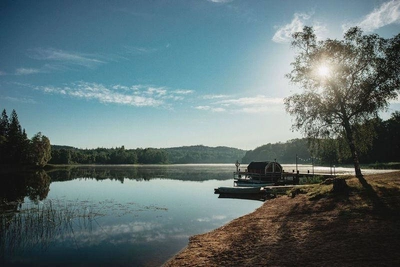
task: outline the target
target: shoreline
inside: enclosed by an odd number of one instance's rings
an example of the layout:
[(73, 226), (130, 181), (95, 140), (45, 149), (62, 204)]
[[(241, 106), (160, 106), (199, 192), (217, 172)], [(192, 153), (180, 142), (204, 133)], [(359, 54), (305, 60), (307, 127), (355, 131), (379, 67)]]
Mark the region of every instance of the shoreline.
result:
[(283, 196), (267, 201), (259, 208), (253, 212), (238, 218), (210, 232), (190, 237), (188, 245), (162, 265), (166, 266), (254, 266), (273, 265), (284, 266), (291, 265), (324, 266), (339, 265), (344, 266), (365, 265), (386, 265), (390, 266), (399, 265), (400, 253), (397, 248), (400, 244), (400, 171), (378, 174), (365, 176), (365, 181), (371, 186), (364, 188), (358, 179), (353, 177), (346, 180), (349, 187), (349, 194), (336, 196), (331, 194), (332, 185), (317, 185), (318, 191), (301, 192), (294, 197)]

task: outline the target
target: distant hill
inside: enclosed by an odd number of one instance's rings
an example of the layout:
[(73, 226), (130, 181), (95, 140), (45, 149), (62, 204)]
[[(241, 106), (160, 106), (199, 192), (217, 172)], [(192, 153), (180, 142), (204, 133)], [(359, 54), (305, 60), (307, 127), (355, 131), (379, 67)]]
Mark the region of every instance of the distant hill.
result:
[(290, 164), (296, 162), (296, 155), (297, 153), (299, 163), (308, 163), (311, 159), (311, 155), (309, 151), (308, 146), (307, 139), (294, 139), (288, 141), (284, 143), (280, 143), (268, 144), (260, 146), (253, 150), (247, 151), (245, 155), (242, 159), (242, 163), (249, 163), (252, 161), (274, 161), (275, 159), (280, 163)]
[(201, 145), (186, 146), (167, 148), (148, 148), (144, 149), (140, 148), (135, 149), (115, 148), (80, 149), (71, 146), (61, 145), (52, 145), (53, 157), (51, 163), (58, 164), (78, 163), (85, 164), (130, 164), (134, 163), (143, 164), (178, 164), (225, 163), (235, 163), (237, 160), (242, 163), (249, 163), (252, 161), (272, 161), (276, 159), (279, 163), (295, 163), (297, 153), (300, 164), (303, 163), (304, 159), (309, 159), (310, 155), (306, 139), (295, 139), (282, 143), (267, 144), (248, 151), (236, 148), (222, 146), (212, 147)]
[(61, 145), (51, 145), (52, 150), (59, 150), (63, 149), (70, 150), (77, 150), (77, 148), (71, 146)]
[(237, 159), (240, 161), (246, 153), (246, 150), (221, 146), (215, 147), (211, 147), (200, 145), (196, 145), (194, 146), (188, 146), (169, 148), (164, 149), (168, 155), (168, 161), (175, 164), (198, 163), (235, 163)]

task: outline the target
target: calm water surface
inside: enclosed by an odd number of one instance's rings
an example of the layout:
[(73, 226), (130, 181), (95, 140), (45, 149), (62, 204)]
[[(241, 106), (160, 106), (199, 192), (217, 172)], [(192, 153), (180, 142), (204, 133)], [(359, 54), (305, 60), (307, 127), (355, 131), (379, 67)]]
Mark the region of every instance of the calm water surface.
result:
[(232, 165), (195, 165), (96, 167), (75, 168), (69, 171), (42, 173), (38, 182), (25, 181), (24, 193), (28, 192), (22, 204), (15, 204), (14, 212), (8, 212), (2, 223), (5, 233), (2, 237), (2, 260), (4, 265), (14, 264), (41, 265), (77, 265), (159, 266), (187, 245), (190, 236), (215, 229), (238, 217), (251, 212), (262, 205), (261, 201), (233, 199), (222, 199), (213, 193), (215, 187), (232, 185), (232, 174), (236, 167)]

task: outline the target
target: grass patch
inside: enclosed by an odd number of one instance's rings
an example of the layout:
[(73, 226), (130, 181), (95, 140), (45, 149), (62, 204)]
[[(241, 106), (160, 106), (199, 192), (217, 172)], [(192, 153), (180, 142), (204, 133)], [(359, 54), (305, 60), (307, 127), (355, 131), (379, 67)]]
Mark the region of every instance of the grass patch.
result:
[(319, 184), (325, 181), (326, 177), (320, 175), (317, 175), (313, 176), (300, 178), (299, 184), (303, 185), (306, 184)]
[(320, 184), (308, 188), (308, 190), (307, 195), (310, 200), (317, 200), (323, 198), (325, 198), (331, 196), (332, 192), (332, 185), (324, 185)]
[(313, 185), (302, 187), (294, 187), (291, 189), (287, 191), (287, 195), (293, 197), (299, 194), (306, 194), (310, 200), (316, 200), (327, 197), (331, 196), (332, 192), (332, 185), (317, 184), (313, 184)]

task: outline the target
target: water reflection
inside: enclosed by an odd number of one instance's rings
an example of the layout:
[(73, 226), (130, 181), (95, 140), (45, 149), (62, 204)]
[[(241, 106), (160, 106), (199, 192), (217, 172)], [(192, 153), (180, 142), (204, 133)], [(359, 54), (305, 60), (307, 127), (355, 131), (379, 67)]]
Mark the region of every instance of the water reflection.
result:
[[(40, 171), (35, 171), (23, 173), (10, 173), (2, 174), (4, 177), (1, 182), (0, 191), (0, 198), (2, 203), (7, 203), (10, 205), (15, 205), (18, 207), (17, 203), (23, 202), (24, 198), (28, 196), (31, 201), (37, 202), (46, 198), (48, 194), (51, 180), (50, 176), (43, 170), (38, 170)], [(9, 210), (4, 205), (0, 205), (0, 211)]]
[(185, 246), (190, 236), (212, 230), (259, 207), (262, 202), (230, 199), (219, 199), (214, 193), (215, 187), (232, 185), (232, 165), (193, 165), (175, 166), (134, 166), (112, 167), (96, 166), (54, 171), (9, 175), (0, 192), (3, 205), (0, 211), (0, 265), (14, 264), (45, 265), (76, 265), (159, 266)]
[[(187, 181), (225, 180), (233, 177), (233, 171), (234, 169), (231, 164), (201, 165), (187, 165), (141, 165), (127, 165), (107, 166), (105, 165), (78, 167), (61, 170), (48, 171), (52, 181), (66, 181), (81, 178), (87, 178), (99, 180), (109, 179), (112, 180), (117, 180), (123, 183), (125, 179), (140, 181), (148, 181), (152, 179), (167, 179)], [(217, 173), (214, 168), (219, 168)]]
[[(20, 173), (2, 173), (3, 177), (0, 188), (0, 258), (3, 262), (6, 255), (10, 255), (17, 250), (23, 250), (28, 244), (28, 240), (38, 240), (37, 234), (44, 238), (49, 233), (48, 229), (36, 233), (36, 237), (32, 238), (33, 229), (39, 229), (31, 224), (46, 225), (49, 219), (42, 215), (39, 215), (36, 211), (32, 212), (30, 217), (20, 212), (26, 196), (32, 203), (37, 204), (48, 196), (51, 179), (44, 170), (36, 171)], [(43, 245), (46, 242), (39, 242)]]

